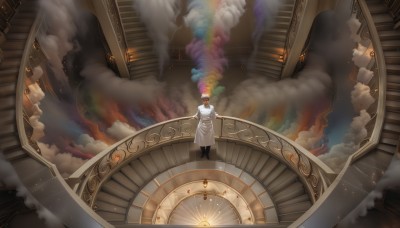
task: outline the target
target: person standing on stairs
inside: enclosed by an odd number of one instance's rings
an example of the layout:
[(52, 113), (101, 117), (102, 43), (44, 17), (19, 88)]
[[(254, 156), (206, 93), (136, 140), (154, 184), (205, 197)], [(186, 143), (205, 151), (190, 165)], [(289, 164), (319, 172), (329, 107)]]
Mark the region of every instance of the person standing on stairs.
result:
[(209, 98), (210, 98), (208, 94), (202, 94), (201, 99), (203, 103), (202, 105), (198, 106), (197, 113), (192, 117), (199, 120), (199, 122), (196, 131), (194, 142), (199, 145), (202, 153), (201, 157), (202, 159), (205, 155), (209, 161), (209, 154), (211, 146), (215, 144), (213, 122), (211, 122), (220, 116), (214, 111), (214, 106), (209, 104)]

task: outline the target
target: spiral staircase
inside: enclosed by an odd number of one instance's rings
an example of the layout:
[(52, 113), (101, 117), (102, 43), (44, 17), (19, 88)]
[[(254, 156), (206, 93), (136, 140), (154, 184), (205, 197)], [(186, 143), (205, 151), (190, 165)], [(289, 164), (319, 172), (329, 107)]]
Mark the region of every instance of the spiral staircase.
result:
[[(326, 192), (316, 202), (306, 182), (290, 164), (259, 148), (237, 140), (217, 140), (217, 146), (211, 151), (211, 160), (207, 161), (200, 158), (197, 150), (188, 140), (176, 141), (144, 152), (134, 156), (105, 177), (90, 204), (85, 203), (78, 195), (82, 196), (86, 182), (79, 183), (83, 180), (88, 181), (84, 175), (67, 180), (68, 184), (62, 179), (54, 165), (47, 162), (37, 153), (27, 139), (24, 128), (25, 121), (20, 102), (24, 92), (22, 78), (25, 74), (26, 61), (29, 57), (26, 51), (31, 49), (34, 36), (30, 28), (35, 24), (36, 10), (36, 1), (23, 1), (10, 22), (11, 28), (6, 35), (6, 41), (0, 46), (4, 53), (4, 59), (0, 66), (0, 110), (1, 116), (0, 143), (5, 159), (11, 163), (23, 183), (40, 202), (60, 218), (67, 227), (128, 227), (153, 221), (151, 217), (132, 218), (134, 222), (130, 225), (125, 223), (133, 207), (143, 215), (154, 213), (155, 209), (143, 202), (143, 196), (149, 196), (147, 186), (166, 172), (172, 175), (180, 169), (181, 174), (196, 167), (205, 167), (199, 170), (217, 170), (221, 172), (230, 167), (238, 172), (235, 178), (245, 183), (249, 178), (263, 186), (264, 190), (255, 195), (254, 201), (263, 207), (259, 216), (269, 217), (278, 223), (267, 224), (268, 227), (333, 227), (373, 189), (374, 185), (371, 181), (371, 175), (376, 182), (382, 176), (394, 154), (398, 154), (397, 147), (400, 133), (399, 96), (400, 54), (399, 50), (400, 30), (393, 30), (394, 22), (384, 2), (375, 0), (365, 0), (379, 36), (386, 67), (386, 96), (384, 121), (378, 144), (368, 152), (350, 159), (344, 170), (332, 184), (327, 176)], [(137, 19), (127, 6), (129, 1), (117, 0), (127, 40), (132, 39), (135, 43), (142, 40), (129, 35)], [(157, 64), (152, 60), (144, 63), (146, 70), (141, 70), (139, 62), (130, 69), (136, 75), (146, 74)], [(261, 195), (265, 192), (271, 199), (273, 207), (264, 206)], [(143, 52), (150, 53), (148, 37), (143, 40)], [(259, 71), (276, 74), (279, 79), (278, 68), (270, 68)], [(0, 181), (0, 190), (9, 191), (10, 187)], [(88, 167), (93, 171), (94, 163), (89, 162)], [(271, 208), (276, 212), (276, 218), (270, 213)], [(332, 204), (336, 206), (336, 213), (332, 213)], [(2, 219), (7, 211), (1, 210)], [(265, 57), (265, 65), (270, 65)], [(132, 43), (133, 48), (140, 44)], [(284, 35), (282, 31), (276, 37)], [(274, 43), (267, 40), (263, 43)], [(204, 178), (199, 174), (199, 180)]]
[[(120, 16), (120, 20), (123, 28), (125, 40), (128, 51), (131, 55), (132, 61), (127, 63), (129, 72), (131, 76), (131, 79), (138, 79), (150, 76), (157, 76), (158, 72), (158, 62), (157, 58), (155, 54), (153, 43), (149, 37), (148, 33), (143, 23), (140, 19), (140, 17), (133, 6), (133, 0), (115, 0)], [(133, 51), (129, 52), (129, 49)]]
[(259, 76), (266, 77), (271, 80), (275, 81), (281, 79), (281, 74), (283, 69), (286, 41), (295, 8), (296, 0), (285, 0), (281, 6), (277, 15), (273, 20), (275, 20), (274, 26), (272, 28), (268, 28), (262, 35), (254, 57), (254, 61), (253, 65), (250, 70), (250, 75), (255, 76)]

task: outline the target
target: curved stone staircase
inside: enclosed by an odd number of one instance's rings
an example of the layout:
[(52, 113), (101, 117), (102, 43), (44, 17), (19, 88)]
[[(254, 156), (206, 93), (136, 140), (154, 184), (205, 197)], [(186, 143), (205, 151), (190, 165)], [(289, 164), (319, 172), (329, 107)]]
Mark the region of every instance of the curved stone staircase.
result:
[(120, 18), (121, 22), (124, 32), (124, 36), (126, 44), (128, 49), (134, 50), (132, 53), (137, 56), (132, 56), (132, 58), (136, 60), (127, 63), (130, 74), (131, 79), (138, 79), (150, 76), (157, 76), (158, 72), (158, 61), (154, 51), (154, 46), (150, 38), (149, 38), (147, 30), (144, 24), (142, 23), (138, 14), (135, 10), (132, 0), (116, 0), (117, 7), (120, 13)]
[[(375, 185), (371, 182), (371, 177), (378, 181), (396, 150), (400, 129), (399, 79), (400, 72), (399, 59), (399, 32), (393, 30), (393, 20), (385, 15), (387, 13), (383, 1), (369, 0), (367, 2), (374, 20), (381, 40), (386, 62), (387, 74), (387, 99), (384, 126), (378, 146), (370, 152), (354, 161), (346, 172), (340, 175), (334, 187), (304, 215), (291, 226), (320, 227), (333, 226), (357, 204)], [(27, 153), (21, 146), (16, 123), (16, 109), (17, 105), (15, 97), (17, 80), (20, 69), (20, 64), (30, 29), (36, 15), (33, 1), (23, 1), (22, 5), (11, 22), (11, 31), (6, 35), (7, 41), (0, 47), (4, 50), (5, 60), (0, 66), (0, 111), (1, 115), (0, 124), (0, 142), (7, 160), (11, 162), (25, 184), (32, 192), (37, 199), (59, 216), (64, 213), (55, 199), (61, 199), (65, 208), (74, 216), (70, 218), (60, 216), (69, 227), (86, 226), (100, 227), (100, 219), (95, 216), (91, 218), (83, 216), (83, 214), (90, 214), (83, 203), (79, 205), (71, 202), (77, 198), (73, 197), (62, 199), (68, 195), (61, 194), (68, 186), (58, 182), (47, 166)], [(231, 153), (222, 153), (222, 143), (219, 152), (211, 157), (216, 160), (225, 158), (227, 162), (238, 165), (251, 170), (251, 166), (247, 167), (251, 159), (246, 161), (245, 157), (235, 160), (235, 150)], [(110, 201), (115, 205), (129, 205), (119, 197), (103, 191), (108, 201), (105, 201), (100, 192), (97, 198), (106, 202)], [(154, 167), (151, 161), (153, 157), (150, 153), (150, 157), (139, 161), (143, 165), (136, 165), (144, 168), (150, 174), (155, 172)], [(175, 164), (182, 159), (194, 159), (190, 158), (182, 158), (174, 152), (174, 156), (164, 156), (168, 163)], [(119, 185), (127, 179), (118, 174), (112, 181)], [(260, 158), (251, 172), (257, 172), (262, 163)], [(143, 182), (150, 177), (138, 176), (136, 181)], [(276, 191), (276, 195), (280, 194), (278, 182), (272, 191)], [(35, 183), (48, 190), (41, 191), (34, 187)], [(337, 213), (332, 213), (332, 205), (336, 206)], [(104, 211), (105, 206), (99, 206), (98, 212)], [(280, 176), (289, 175), (286, 171), (282, 171)], [(173, 151), (170, 144), (165, 150)], [(283, 211), (284, 204), (280, 204), (279, 208)], [(269, 176), (265, 176), (262, 182), (267, 180)], [(154, 164), (158, 167), (163, 167), (162, 164)], [(225, 148), (233, 146), (226, 143)], [(114, 191), (113, 186), (109, 187), (110, 191)], [(55, 195), (48, 195), (50, 190)], [(285, 212), (280, 218), (285, 218)], [(355, 197), (354, 192), (360, 194)], [(128, 183), (133, 181), (128, 178)], [(262, 173), (260, 168), (258, 175)], [(275, 175), (280, 174), (277, 170)], [(136, 186), (131, 184), (132, 189)], [(269, 178), (273, 179), (271, 173)]]
[[(400, 44), (400, 31), (393, 30), (394, 26), (393, 18), (388, 14), (388, 10), (383, 1), (377, 0), (365, 0), (379, 35), (386, 64), (386, 97), (385, 108), (386, 110), (381, 135), (377, 146), (368, 153), (352, 162), (345, 172), (338, 176), (338, 182), (330, 187), (331, 189), (320, 203), (316, 203), (314, 208), (309, 211), (309, 215), (304, 215), (290, 227), (306, 226), (305, 227), (313, 226), (316, 227), (333, 227), (361, 202), (375, 186), (377, 181), (382, 177), (397, 150), (399, 144), (400, 126), (400, 93), (398, 92), (400, 88), (400, 54), (399, 50)], [(332, 205), (336, 205), (337, 213), (330, 213)], [(324, 221), (321, 221), (320, 217), (325, 217)]]
[[(128, 211), (133, 206), (132, 201), (141, 195), (148, 195), (143, 192), (143, 187), (153, 180), (160, 174), (170, 169), (190, 162), (202, 160), (197, 147), (191, 142), (180, 142), (158, 148), (130, 161), (111, 176), (108, 180), (103, 183), (94, 203), (94, 207), (97, 213), (111, 223), (116, 225), (120, 225), (126, 223)], [(263, 187), (271, 197), (277, 211), (278, 219), (280, 225), (288, 225), (294, 221), (310, 208), (312, 203), (308, 194), (303, 184), (299, 179), (296, 173), (294, 172), (284, 164), (266, 153), (241, 143), (226, 141), (217, 141), (216, 148), (211, 151), (211, 162), (216, 161), (231, 164), (249, 174), (263, 185)]]
[(4, 52), (5, 59), (0, 66), (0, 111), (1, 115), (0, 122), (0, 134), (1, 146), (4, 154), (7, 160), (12, 161), (22, 160), (30, 156), (22, 150), (16, 124), (16, 106), (17, 82), (22, 58), (31, 27), (36, 17), (36, 1), (24, 1), (11, 21), (11, 29), (6, 35), (7, 40), (1, 47)]
[(267, 29), (261, 37), (258, 45), (258, 49), (254, 58), (254, 64), (250, 70), (250, 75), (257, 76), (266, 77), (272, 80), (280, 80), (281, 78), (282, 69), (284, 62), (284, 52), (287, 35), (292, 19), (292, 15), (295, 8), (296, 0), (285, 0), (281, 6), (277, 15), (275, 19), (275, 24), (273, 28)]

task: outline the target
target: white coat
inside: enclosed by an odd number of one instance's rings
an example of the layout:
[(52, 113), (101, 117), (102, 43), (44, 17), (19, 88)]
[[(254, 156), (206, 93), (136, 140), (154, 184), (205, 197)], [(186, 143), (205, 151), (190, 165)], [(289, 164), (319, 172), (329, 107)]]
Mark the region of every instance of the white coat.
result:
[(198, 119), (199, 119), (199, 122), (196, 131), (194, 142), (200, 146), (210, 146), (215, 144), (214, 131), (213, 125), (212, 121), (216, 119), (217, 115), (217, 114), (214, 109), (214, 105), (208, 105), (206, 108), (203, 104), (198, 107), (197, 113), (193, 116)]

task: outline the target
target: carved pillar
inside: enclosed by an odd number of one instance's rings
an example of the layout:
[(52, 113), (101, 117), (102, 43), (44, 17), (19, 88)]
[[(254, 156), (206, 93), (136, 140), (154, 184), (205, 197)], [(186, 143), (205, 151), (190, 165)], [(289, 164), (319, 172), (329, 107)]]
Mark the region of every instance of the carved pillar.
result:
[(92, 5), (93, 3), (95, 13), (99, 21), (104, 34), (106, 40), (109, 46), (121, 77), (124, 78), (129, 78), (129, 71), (126, 64), (126, 59), (125, 55), (126, 51), (125, 39), (119, 17), (118, 9), (116, 7), (114, 0), (92, 0)]

